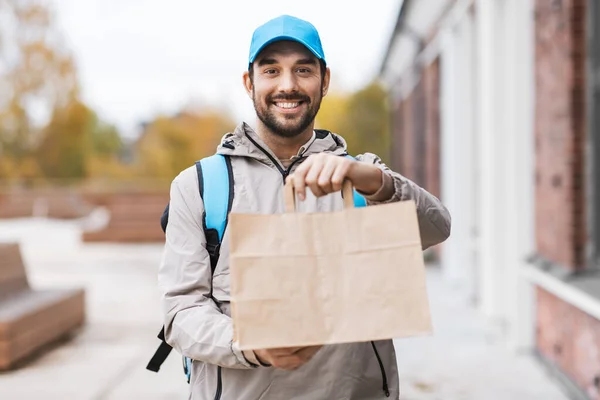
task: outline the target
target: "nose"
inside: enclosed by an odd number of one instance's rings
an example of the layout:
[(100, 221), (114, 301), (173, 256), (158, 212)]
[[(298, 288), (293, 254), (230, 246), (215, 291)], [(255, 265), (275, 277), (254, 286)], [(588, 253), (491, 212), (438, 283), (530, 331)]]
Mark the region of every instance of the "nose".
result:
[(296, 78), (292, 71), (286, 71), (281, 74), (280, 78), (279, 87), (279, 91), (285, 93), (292, 93), (298, 91), (298, 83)]

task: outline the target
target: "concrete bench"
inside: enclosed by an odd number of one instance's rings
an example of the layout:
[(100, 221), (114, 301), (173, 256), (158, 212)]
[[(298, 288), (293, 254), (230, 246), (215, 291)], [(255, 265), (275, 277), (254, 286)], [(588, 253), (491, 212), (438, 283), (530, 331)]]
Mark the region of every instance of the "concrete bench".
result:
[(30, 287), (28, 280), (19, 245), (15, 243), (0, 243), (0, 370), (10, 369), (50, 344), (66, 336), (85, 322), (85, 301), (84, 290), (79, 288), (65, 289), (51, 289), (35, 290)]
[(74, 190), (62, 189), (42, 191), (36, 199), (36, 205), (39, 210), (38, 215), (44, 216), (55, 219), (75, 219), (87, 216), (92, 211), (93, 207), (90, 203), (85, 203), (80, 193)]
[(16, 188), (0, 191), (0, 218), (4, 219), (13, 218), (22, 218), (34, 216), (61, 219), (74, 219), (83, 217), (89, 214), (93, 208), (89, 203), (85, 203), (81, 195), (75, 190), (67, 188), (41, 189), (23, 189)]
[(125, 194), (113, 194), (106, 202), (106, 207), (110, 215), (110, 219), (104, 228), (94, 231), (87, 231), (83, 233), (83, 242), (160, 242), (164, 241), (164, 234), (160, 226), (160, 218), (169, 200), (168, 193), (161, 194), (151, 193), (129, 193)]
[(9, 218), (23, 218), (32, 216), (35, 201), (35, 197), (31, 195), (19, 193), (15, 194), (11, 192), (2, 192), (0, 195), (0, 219)]

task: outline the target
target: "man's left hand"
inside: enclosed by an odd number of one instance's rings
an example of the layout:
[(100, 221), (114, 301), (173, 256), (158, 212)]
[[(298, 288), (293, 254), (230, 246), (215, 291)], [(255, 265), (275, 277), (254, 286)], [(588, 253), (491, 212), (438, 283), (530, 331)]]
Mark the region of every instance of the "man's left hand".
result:
[(306, 196), (306, 187), (308, 186), (316, 197), (322, 196), (341, 190), (344, 180), (347, 179), (351, 181), (355, 189), (367, 195), (375, 194), (381, 187), (383, 182), (382, 171), (375, 166), (347, 158), (326, 153), (320, 153), (309, 156), (287, 179), (292, 180), (293, 185), (297, 195), (300, 200), (304, 200)]

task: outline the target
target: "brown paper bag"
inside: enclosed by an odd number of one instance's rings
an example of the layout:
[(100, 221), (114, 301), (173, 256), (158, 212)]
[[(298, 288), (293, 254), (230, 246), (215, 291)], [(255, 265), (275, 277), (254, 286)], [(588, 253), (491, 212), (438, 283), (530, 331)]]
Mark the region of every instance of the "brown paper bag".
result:
[(235, 336), (241, 349), (253, 349), (302, 346), (378, 340), (429, 334), (432, 329), (426, 286), (424, 262), (414, 201), (408, 201), (358, 208), (353, 207), (352, 188), (348, 181), (343, 188), (345, 208), (341, 211), (326, 213), (295, 213), (295, 194), (290, 184), (285, 187), (286, 213), (265, 215), (232, 213), (229, 220), (231, 292), (232, 314)]

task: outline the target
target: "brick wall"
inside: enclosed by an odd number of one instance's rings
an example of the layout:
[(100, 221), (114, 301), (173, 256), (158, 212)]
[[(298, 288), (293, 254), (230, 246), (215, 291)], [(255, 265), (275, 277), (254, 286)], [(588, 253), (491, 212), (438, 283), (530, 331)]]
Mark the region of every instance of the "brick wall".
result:
[(414, 132), (413, 147), (412, 151), (414, 155), (413, 164), (413, 178), (416, 183), (421, 186), (427, 187), (426, 176), (426, 164), (427, 128), (429, 124), (427, 120), (428, 108), (427, 110), (426, 75), (425, 71), (422, 78), (413, 92), (413, 114)]
[(413, 111), (414, 105), (414, 91), (404, 101), (402, 119), (404, 136), (403, 134), (403, 146), (401, 150), (403, 162), (401, 168), (401, 173), (410, 179), (413, 180), (415, 176), (414, 171), (414, 160), (415, 156), (413, 152), (415, 132), (414, 127), (414, 115)]
[(392, 165), (396, 170), (437, 196), (440, 196), (440, 118), (439, 99), (440, 93), (439, 84), (439, 60), (435, 61), (424, 69), (420, 80), (411, 93), (402, 101), (398, 103), (395, 109), (392, 144)]
[(600, 400), (600, 321), (592, 317), (578, 309), (566, 303), (542, 289), (537, 289), (537, 296), (538, 309), (537, 318), (537, 337), (538, 349), (542, 356), (556, 365), (593, 400)]
[(535, 143), (536, 149), (536, 235), (538, 252), (547, 259), (572, 269), (581, 269), (584, 263), (585, 226), (583, 185), (584, 178), (585, 102), (585, 0), (535, 0), (536, 116)]
[[(546, 259), (572, 270), (585, 269), (585, 258), (584, 247), (586, 242), (584, 177), (585, 169), (584, 149), (586, 137), (585, 92), (586, 32), (586, 0), (535, 0), (536, 113), (535, 117), (536, 179), (536, 235), (538, 252)], [(555, 365), (593, 400), (600, 400), (600, 321), (538, 287), (537, 292), (537, 347), (542, 356)]]
[(440, 81), (439, 77), (440, 71), (440, 62), (437, 58), (434, 62), (427, 67), (424, 74), (426, 98), (426, 121), (425, 136), (426, 140), (425, 161), (426, 176), (425, 180), (428, 191), (439, 198), (441, 190), (440, 181), (440, 109), (439, 105), (440, 99)]
[(405, 132), (403, 120), (404, 120), (404, 113), (403, 109), (406, 103), (404, 101), (400, 101), (395, 104), (392, 119), (392, 135), (391, 142), (390, 165), (393, 170), (402, 173), (402, 166), (404, 161), (402, 156), (403, 140)]

